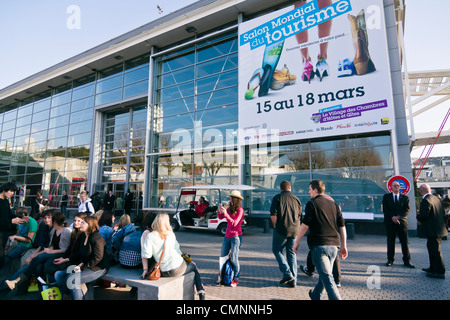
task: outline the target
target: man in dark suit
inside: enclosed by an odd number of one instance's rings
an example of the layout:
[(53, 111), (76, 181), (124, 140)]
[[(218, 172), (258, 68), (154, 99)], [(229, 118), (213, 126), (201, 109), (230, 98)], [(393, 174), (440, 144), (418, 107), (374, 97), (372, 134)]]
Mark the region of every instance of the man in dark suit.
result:
[(420, 210), (417, 215), (417, 219), (421, 224), (423, 233), (427, 238), (427, 248), (429, 256), (430, 266), (431, 267), (423, 269), (427, 274), (427, 276), (441, 279), (445, 279), (445, 267), (441, 251), (441, 241), (442, 237), (447, 236), (448, 232), (445, 225), (445, 211), (439, 198), (431, 194), (431, 188), (426, 184), (422, 184), (419, 188), (419, 192), (423, 197), (420, 206)]
[(115, 204), (115, 200), (116, 198), (113, 194), (111, 190), (110, 190), (108, 194), (105, 196), (104, 201), (104, 210), (110, 211), (114, 211), (113, 210)]
[(407, 216), (410, 211), (410, 206), (409, 199), (407, 196), (400, 193), (400, 187), (399, 182), (395, 181), (391, 183), (392, 193), (385, 194), (382, 201), (384, 216), (384, 220), (387, 236), (387, 261), (386, 266), (390, 266), (393, 264), (395, 252), (395, 244), (396, 235), (397, 233), (401, 244), (404, 266), (411, 268), (416, 268), (410, 263), (411, 258), (408, 246), (408, 227)]

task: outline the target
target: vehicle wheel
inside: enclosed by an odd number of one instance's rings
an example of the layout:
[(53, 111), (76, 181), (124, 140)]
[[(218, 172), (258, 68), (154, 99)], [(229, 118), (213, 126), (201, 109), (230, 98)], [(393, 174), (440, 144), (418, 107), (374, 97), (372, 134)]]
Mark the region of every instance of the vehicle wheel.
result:
[(173, 218), (173, 220), (172, 218), (170, 224), (174, 232), (179, 230), (180, 226), (177, 220)]
[(218, 226), (217, 230), (221, 233), (220, 234), (223, 236), (225, 236), (227, 228), (227, 224), (226, 223), (222, 223)]

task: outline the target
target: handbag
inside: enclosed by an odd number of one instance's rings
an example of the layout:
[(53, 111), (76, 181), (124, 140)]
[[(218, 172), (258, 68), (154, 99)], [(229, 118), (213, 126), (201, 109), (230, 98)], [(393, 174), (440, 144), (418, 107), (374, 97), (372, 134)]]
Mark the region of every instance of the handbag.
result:
[(165, 249), (165, 243), (166, 241), (164, 239), (164, 243), (163, 248), (159, 262), (155, 264), (153, 269), (150, 273), (148, 277), (149, 280), (159, 280), (161, 276), (160, 265)]

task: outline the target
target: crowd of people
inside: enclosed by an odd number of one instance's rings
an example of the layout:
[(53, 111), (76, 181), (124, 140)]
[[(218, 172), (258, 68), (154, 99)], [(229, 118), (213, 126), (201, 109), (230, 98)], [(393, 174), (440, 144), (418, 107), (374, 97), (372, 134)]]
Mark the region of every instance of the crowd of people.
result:
[[(64, 211), (48, 207), (35, 218), (29, 215), (27, 207), (20, 207), (12, 212), (9, 200), (18, 188), (12, 183), (5, 183), (0, 188), (0, 290), (10, 290), (17, 295), (26, 292), (33, 277), (40, 277), (50, 284), (58, 287), (64, 297), (76, 300), (93, 298), (88, 285), (94, 283), (103, 276), (111, 265), (142, 270), (141, 279), (147, 279), (152, 266), (159, 261), (162, 277), (176, 277), (193, 271), (195, 275), (194, 284), (200, 300), (205, 300), (205, 291), (197, 265), (183, 253), (171, 227), (169, 214), (164, 213), (155, 214), (139, 211), (132, 222), (129, 214), (122, 214), (117, 224), (109, 203), (99, 211), (94, 209), (85, 190), (80, 193), (78, 209), (72, 224), (68, 225)], [(274, 197), (270, 209), (271, 219), (273, 226), (272, 249), (282, 275), (280, 286), (295, 287), (297, 279), (297, 251), (301, 240), (306, 234), (309, 250), (307, 268), (303, 266), (299, 269), (311, 276), (316, 269), (320, 279), (314, 289), (309, 292), (311, 299), (322, 299), (325, 290), (329, 299), (342, 299), (339, 292), (340, 270), (339, 259), (344, 259), (348, 256), (345, 222), (339, 205), (329, 196), (325, 194), (325, 184), (319, 180), (312, 180), (309, 185), (310, 200), (306, 203), (304, 216), (301, 202), (291, 191), (290, 183), (284, 180), (280, 185), (281, 193)], [(416, 214), (424, 235), (427, 239), (430, 267), (423, 269), (429, 277), (445, 279), (445, 267), (440, 247), (442, 238), (447, 236), (447, 221), (450, 201), (442, 201), (433, 194), (426, 183), (418, 189), (423, 198)], [(393, 246), (397, 234), (401, 239), (404, 266), (415, 269), (411, 261), (407, 237), (407, 216), (410, 210), (408, 197), (399, 193), (399, 183), (393, 182), (392, 191), (384, 196), (383, 201), (387, 239), (387, 267), (393, 264), (395, 252)], [(245, 213), (240, 202), (244, 199), (238, 190), (233, 190), (229, 195), (230, 203), (226, 210), (221, 204), (218, 208), (218, 218), (227, 220), (227, 227), (219, 257), (230, 257), (233, 273), (232, 288), (238, 285), (240, 272), (239, 253), (242, 242), (242, 227)], [(22, 259), (23, 264), (18, 267), (12, 262)], [(78, 285), (72, 285), (75, 273)]]
[[(79, 197), (78, 212), (74, 217), (71, 226), (66, 221), (66, 215), (60, 210), (48, 207), (33, 218), (25, 207), (19, 207), (12, 213), (9, 199), (13, 196), (17, 188), (13, 183), (7, 183), (1, 186), (0, 199), (0, 290), (11, 291), (16, 294), (26, 293), (34, 278), (46, 279), (48, 286), (57, 286), (64, 298), (73, 300), (92, 299), (93, 295), (88, 284), (94, 283), (103, 276), (111, 265), (119, 265), (123, 268), (142, 269), (141, 278), (147, 279), (151, 266), (161, 258), (160, 266), (163, 277), (176, 277), (192, 271), (195, 275), (195, 286), (200, 299), (205, 300), (205, 292), (197, 266), (193, 261), (186, 261), (170, 225), (169, 215), (165, 214), (155, 214), (139, 211), (132, 222), (129, 214), (123, 213), (116, 225), (110, 202), (105, 202), (103, 209), (95, 211), (86, 191), (82, 191)], [(13, 262), (18, 259), (23, 261), (19, 268)], [(166, 249), (161, 259), (163, 243)], [(74, 276), (77, 272), (77, 279), (74, 285)]]

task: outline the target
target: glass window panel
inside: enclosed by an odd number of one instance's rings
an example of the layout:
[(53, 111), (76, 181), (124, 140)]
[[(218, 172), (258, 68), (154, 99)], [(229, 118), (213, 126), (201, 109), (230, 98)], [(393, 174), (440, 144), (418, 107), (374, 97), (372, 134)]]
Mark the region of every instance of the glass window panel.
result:
[(68, 148), (67, 151), (67, 156), (68, 158), (72, 158), (89, 157), (89, 151), (90, 149), (88, 145), (84, 146), (80, 146), (72, 148)]
[(202, 94), (197, 96), (197, 108), (200, 109), (226, 105), (232, 103), (236, 103), (238, 100), (238, 93), (235, 87)]
[(198, 77), (204, 77), (213, 74), (226, 71), (230, 69), (231, 68), (237, 68), (237, 64), (236, 63), (237, 61), (230, 62), (231, 58), (232, 57), (226, 56), (220, 58), (204, 62), (205, 63), (198, 64), (198, 65), (197, 71)]
[(132, 116), (133, 122), (137, 122), (142, 121), (140, 122), (145, 122), (147, 118), (147, 108), (145, 108), (140, 110), (134, 111), (133, 110)]
[(92, 96), (87, 98), (72, 102), (71, 106), (71, 110), (72, 112), (81, 110), (89, 108), (92, 108), (94, 105), (94, 99), (96, 99)]
[(3, 129), (4, 131), (14, 129), (16, 126), (16, 121), (14, 120), (12, 121), (10, 121), (3, 123)]
[(66, 154), (66, 149), (56, 149), (52, 150), (50, 149), (45, 152), (46, 158), (46, 159), (51, 160), (52, 160), (52, 157), (55, 160), (63, 158), (65, 158)]
[(25, 177), (25, 183), (28, 185), (38, 185), (42, 184), (42, 180), (43, 175), (41, 174), (31, 174), (33, 175), (27, 174)]
[(47, 172), (52, 170), (61, 171), (61, 172), (65, 170), (65, 160), (53, 161), (51, 161), (47, 159), (45, 162), (44, 170)]
[[(120, 154), (126, 154), (126, 150), (128, 147), (129, 140), (128, 139), (124, 140), (119, 140), (115, 139), (117, 140), (112, 140), (112, 142), (109, 142), (105, 144), (105, 150), (119, 150)], [(123, 135), (117, 135), (121, 138), (123, 138), (125, 136)], [(110, 155), (113, 156), (118, 156), (116, 155)]]
[(9, 111), (4, 114), (4, 121), (3, 119), (4, 123), (5, 123), (9, 121), (15, 120), (17, 117), (17, 109), (15, 109), (10, 111)]
[(125, 70), (131, 69), (135, 67), (140, 66), (144, 64), (149, 64), (150, 54), (146, 54), (126, 61), (125, 62)]
[(60, 126), (69, 124), (69, 121), (70, 115), (68, 114), (65, 115), (56, 117), (49, 120), (49, 128), (53, 128), (57, 126)]
[(60, 138), (66, 136), (67, 136), (68, 128), (68, 126), (64, 126), (62, 127), (58, 127), (51, 129), (48, 130), (48, 139)]
[(103, 70), (99, 71), (98, 74), (99, 79), (107, 78), (116, 74), (123, 71), (124, 65), (123, 67), (123, 63), (120, 63), (118, 64)]
[(51, 107), (60, 105), (65, 104), (71, 101), (71, 91), (66, 93), (58, 95), (54, 95), (51, 100)]
[(31, 112), (30, 115), (18, 118), (16, 124), (17, 128), (18, 127), (26, 125), (31, 124)]
[(144, 81), (138, 82), (124, 87), (123, 96), (125, 98), (140, 94), (147, 93), (148, 91), (148, 80), (146, 80)]
[(35, 123), (40, 122), (44, 120), (48, 120), (49, 116), (49, 109), (33, 113), (33, 123)]
[(130, 152), (130, 155), (140, 155), (145, 153), (145, 139), (143, 139), (138, 141), (132, 140)]
[(127, 159), (125, 155), (124, 157), (120, 157), (104, 159), (103, 165), (106, 166), (121, 166), (126, 165)]
[(21, 150), (25, 151), (29, 146), (30, 139), (29, 135), (22, 135), (24, 136), (15, 137), (14, 141), (14, 145), (18, 147)]
[(171, 73), (166, 73), (168, 74), (159, 75), (158, 74), (156, 83), (157, 82), (159, 87), (164, 87), (171, 86), (176, 84), (175, 80), (172, 75)]
[(88, 120), (78, 123), (69, 125), (69, 135), (73, 135), (85, 132), (90, 132), (92, 128), (92, 120)]
[(45, 121), (36, 122), (38, 123), (33, 123), (31, 127), (31, 133), (33, 134), (45, 131), (45, 133), (48, 127), (48, 120), (43, 120)]
[(70, 104), (66, 104), (61, 106), (56, 107), (52, 107), (50, 111), (50, 117), (55, 117), (65, 115), (70, 113)]
[(28, 136), (30, 132), (31, 125), (27, 125), (29, 126), (25, 126), (18, 128), (16, 128), (16, 130), (15, 135), (17, 136), (22, 135), (26, 135)]
[(33, 113), (38, 113), (49, 108), (50, 107), (51, 99), (45, 99), (47, 100), (43, 100), (34, 103), (34, 108)]
[(25, 177), (24, 175), (20, 175), (14, 176), (16, 175), (11, 175), (9, 181), (10, 181), (19, 186), (25, 184)]
[(135, 139), (140, 138), (144, 138), (146, 133), (146, 129), (145, 128), (139, 129), (134, 129), (133, 127), (132, 136)]
[(11, 130), (10, 130), (2, 132), (2, 140), (8, 140), (12, 141), (12, 140), (14, 137), (15, 130), (13, 129)]
[(92, 95), (95, 93), (95, 88), (94, 84), (90, 84), (90, 85), (85, 86), (78, 89), (74, 89), (73, 92), (72, 97), (72, 101), (78, 100)]
[(90, 133), (86, 133), (73, 136), (69, 136), (68, 141), (68, 147), (90, 144), (91, 137), (91, 133), (89, 132)]
[(116, 127), (121, 127), (126, 126), (126, 130), (128, 129), (129, 117), (127, 116), (123, 117), (116, 117), (111, 119), (107, 119), (106, 122), (106, 126), (108, 129), (107, 133), (113, 133)]
[(68, 91), (68, 90), (72, 89), (72, 82), (67, 82), (69, 83), (66, 83), (55, 88), (54, 89), (55, 94), (56, 94)]
[(68, 158), (66, 164), (66, 171), (83, 171), (88, 169), (89, 165), (89, 159), (87, 158), (82, 158), (74, 159)]
[(174, 115), (180, 113), (193, 111), (195, 108), (195, 98), (193, 97), (190, 97), (179, 100), (176, 100), (168, 102), (161, 103), (159, 106), (159, 114), (158, 112), (156, 116), (160, 116), (164, 115), (165, 116)]
[(156, 119), (156, 126), (162, 129), (160, 130), (164, 132), (173, 131), (177, 129), (182, 129), (193, 128), (193, 114), (191, 113), (184, 113), (186, 114), (181, 114), (174, 116), (167, 117)]
[(195, 91), (194, 84), (195, 83), (192, 81), (178, 85), (173, 86), (164, 88), (159, 91), (160, 96), (160, 100), (161, 102), (178, 99), (194, 95)]
[[(212, 43), (213, 45), (198, 50), (197, 58), (199, 62), (207, 60), (218, 56), (230, 54), (232, 52), (237, 51), (237, 40), (233, 35), (233, 38), (224, 41), (220, 43), (213, 43), (217, 40), (212, 40), (206, 41), (203, 45)], [(202, 44), (198, 45), (202, 46)]]
[(103, 173), (106, 174), (111, 174), (124, 173), (128, 172), (126, 170), (126, 166), (122, 165), (120, 166), (104, 166), (103, 169)]
[(212, 109), (201, 110), (196, 113), (197, 119), (198, 121), (202, 121), (202, 125), (209, 125), (226, 122), (237, 121), (238, 119), (238, 113), (237, 104), (232, 104), (234, 105), (230, 105)]
[(43, 162), (45, 158), (45, 151), (44, 153), (40, 152), (36, 153), (34, 153), (30, 154), (30, 160), (31, 158), (33, 162)]
[(143, 155), (139, 156), (134, 156), (130, 157), (130, 163), (133, 164), (137, 164), (142, 163), (143, 165), (145, 158), (145, 156)]
[(194, 66), (190, 66), (185, 68), (174, 71), (166, 75), (164, 75), (164, 79), (163, 81), (164, 86), (160, 86), (162, 87), (173, 84), (179, 84), (183, 82), (191, 81), (194, 77), (195, 73), (195, 69)]
[(96, 76), (95, 73), (93, 73), (91, 74), (81, 78), (75, 79), (73, 82), (73, 87), (76, 88), (82, 86), (91, 82), (95, 81)]
[(93, 116), (93, 110), (91, 109), (87, 109), (85, 110), (80, 111), (76, 112), (73, 112), (70, 117), (70, 123), (72, 124), (78, 122), (82, 122), (91, 121)]
[(95, 105), (99, 105), (118, 100), (122, 99), (122, 88), (120, 88), (100, 94), (97, 94), (95, 97)]
[(96, 93), (98, 94), (109, 90), (114, 89), (123, 85), (123, 76), (121, 73), (121, 75), (110, 78), (100, 81), (97, 82), (96, 87)]
[(191, 52), (184, 55), (180, 56), (179, 56), (171, 60), (165, 61), (162, 64), (162, 68), (161, 73), (164, 73), (172, 71), (190, 65), (194, 64), (195, 60), (195, 56), (194, 52)]
[(238, 70), (234, 70), (228, 72), (197, 80), (197, 92), (198, 94), (228, 87), (236, 85), (238, 77)]
[[(30, 105), (22, 106), (18, 109), (17, 117), (19, 118), (22, 117), (27, 116), (32, 114), (33, 106), (31, 103)], [(1, 117), (0, 120), (1, 122)]]
[(31, 141), (40, 141), (47, 140), (47, 130), (44, 131), (34, 132), (31, 133)]
[(125, 85), (145, 79), (149, 79), (149, 67), (147, 64), (147, 66), (130, 71), (125, 73), (124, 76), (124, 83)]

